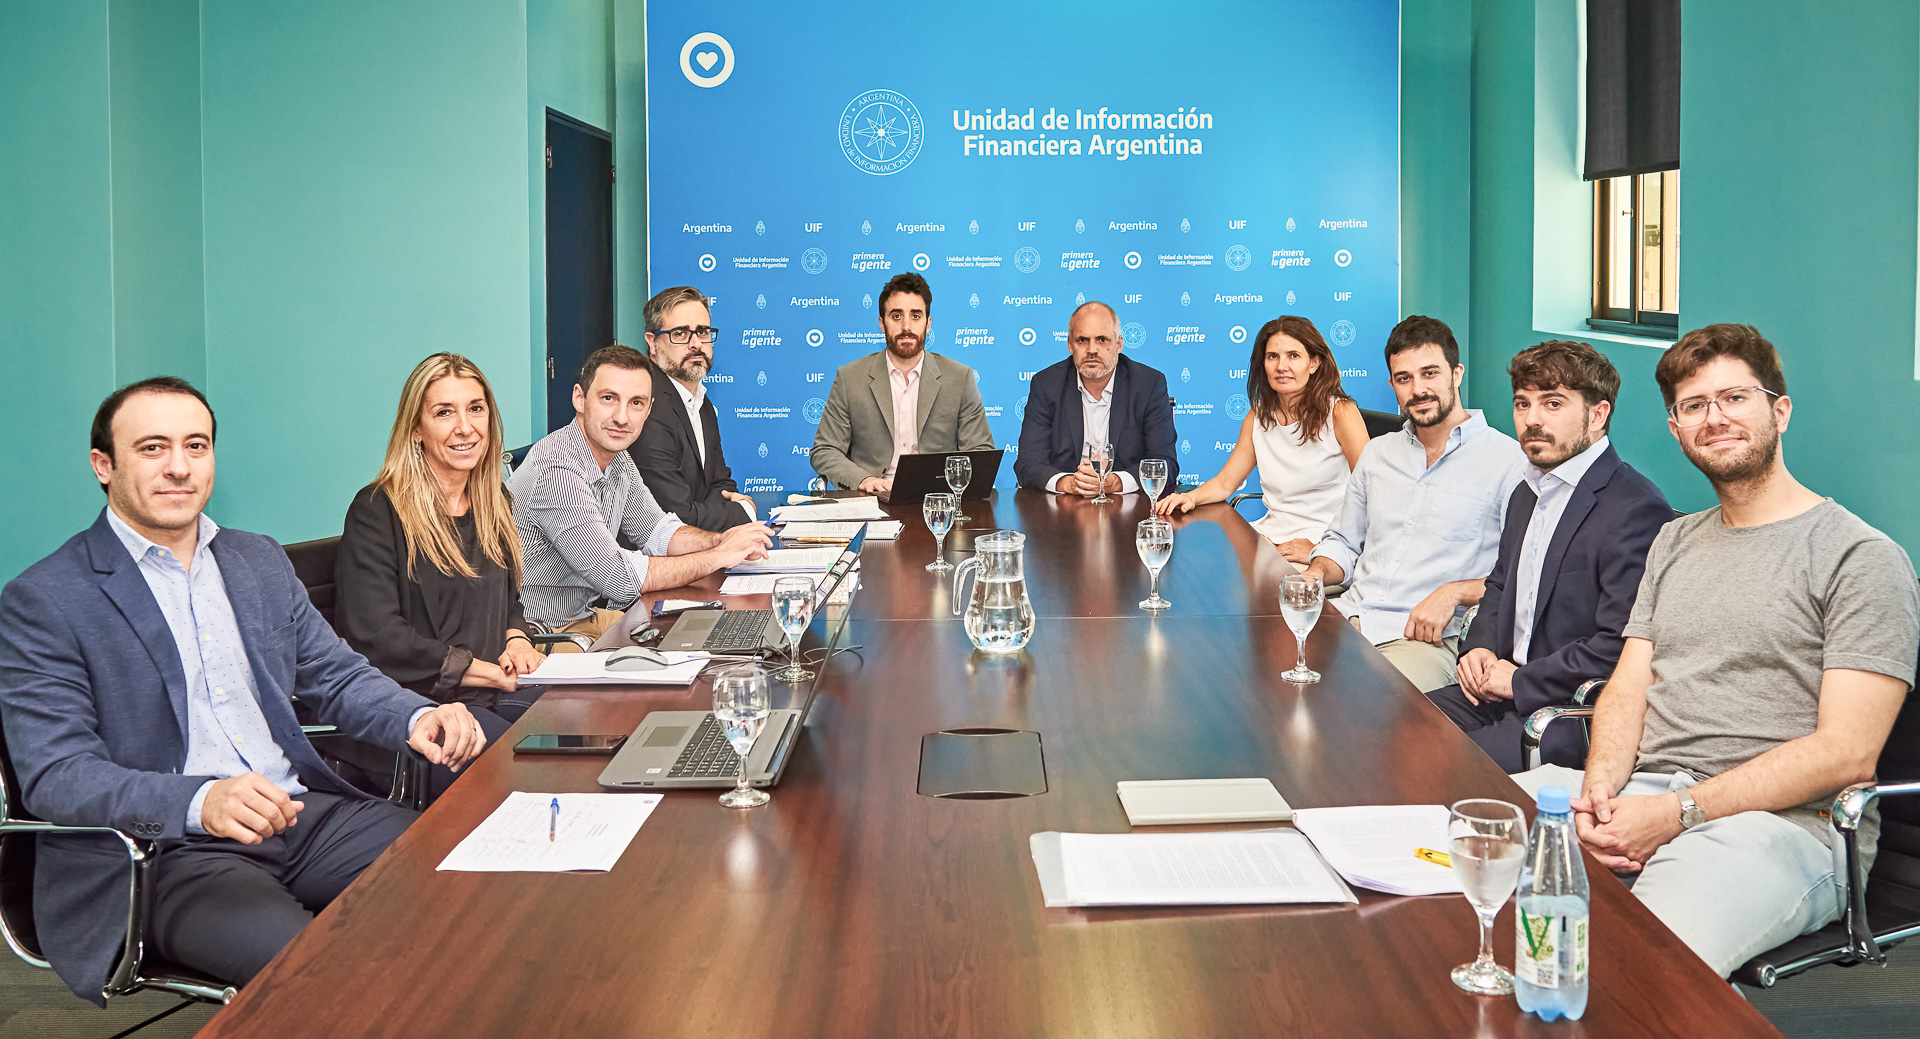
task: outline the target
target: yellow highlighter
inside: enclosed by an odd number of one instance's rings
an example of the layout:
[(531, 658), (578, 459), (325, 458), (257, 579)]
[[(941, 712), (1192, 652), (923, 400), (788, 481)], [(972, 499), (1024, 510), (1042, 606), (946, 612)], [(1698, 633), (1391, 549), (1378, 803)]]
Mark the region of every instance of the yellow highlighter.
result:
[(1451, 868), (1450, 856), (1446, 853), (1426, 848), (1416, 848), (1415, 853), (1416, 858), (1447, 868)]

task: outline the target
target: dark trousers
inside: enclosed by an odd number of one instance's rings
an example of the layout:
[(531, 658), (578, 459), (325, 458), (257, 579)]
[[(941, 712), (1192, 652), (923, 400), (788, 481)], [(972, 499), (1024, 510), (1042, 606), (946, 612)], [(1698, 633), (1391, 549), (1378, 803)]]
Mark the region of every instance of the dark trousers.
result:
[(294, 825), (254, 846), (216, 837), (195, 837), (165, 847), (155, 865), (151, 934), (155, 949), (164, 959), (232, 984), (245, 984), (266, 965), (418, 816), (385, 800), (352, 800), (333, 794), (310, 791), (295, 799), (305, 804)]
[(1473, 704), (1456, 683), (1429, 691), (1425, 695), (1459, 728), (1464, 732), (1505, 772), (1511, 774), (1525, 771), (1522, 737), (1523, 718), (1510, 700), (1483, 700), (1477, 705)]

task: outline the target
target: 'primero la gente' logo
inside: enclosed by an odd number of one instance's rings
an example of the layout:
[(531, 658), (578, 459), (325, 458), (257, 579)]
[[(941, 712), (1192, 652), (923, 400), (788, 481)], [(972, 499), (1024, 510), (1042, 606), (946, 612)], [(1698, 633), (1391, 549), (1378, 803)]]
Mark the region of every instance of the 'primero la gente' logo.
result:
[(921, 151), (925, 133), (922, 117), (911, 101), (895, 90), (875, 89), (860, 93), (848, 103), (839, 120), (838, 141), (848, 161), (864, 172), (877, 176), (891, 175), (909, 166)]

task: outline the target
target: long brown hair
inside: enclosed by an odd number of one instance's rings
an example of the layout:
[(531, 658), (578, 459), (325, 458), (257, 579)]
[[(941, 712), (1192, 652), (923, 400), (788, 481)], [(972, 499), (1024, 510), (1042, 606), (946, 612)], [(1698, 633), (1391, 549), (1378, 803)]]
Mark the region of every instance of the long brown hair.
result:
[(469, 377), (481, 385), (488, 410), (487, 441), (480, 449), (479, 462), (468, 474), (467, 494), (480, 549), (492, 563), (508, 570), (517, 584), (521, 568), (520, 545), (501, 471), (502, 420), (489, 382), (469, 359), (453, 353), (435, 353), (418, 364), (404, 383), (384, 461), (373, 486), (387, 495), (400, 520), (407, 543), (407, 579), (415, 580), (417, 561), (422, 555), (443, 574), (471, 579), (479, 576), (465, 558), (454, 524), (446, 512), (439, 486), (414, 436), (420, 427), (427, 391), (438, 379)]
[(1272, 389), (1263, 363), (1268, 341), (1275, 335), (1286, 334), (1302, 344), (1311, 359), (1319, 360), (1319, 368), (1311, 374), (1297, 400), (1294, 418), (1298, 423), (1301, 444), (1316, 440), (1328, 423), (1336, 399), (1352, 400), (1343, 388), (1337, 362), (1315, 325), (1308, 318), (1288, 315), (1276, 318), (1263, 325), (1255, 337), (1248, 374), (1248, 397), (1262, 429), (1268, 429), (1282, 421), (1282, 402), (1278, 393)]

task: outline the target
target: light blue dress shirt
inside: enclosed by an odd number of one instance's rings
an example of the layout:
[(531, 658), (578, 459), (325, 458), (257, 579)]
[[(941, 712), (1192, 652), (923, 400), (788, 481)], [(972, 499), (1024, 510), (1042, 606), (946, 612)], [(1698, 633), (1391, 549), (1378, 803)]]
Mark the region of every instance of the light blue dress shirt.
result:
[(1574, 490), (1591, 466), (1609, 447), (1609, 437), (1603, 436), (1585, 450), (1548, 471), (1529, 465), (1522, 475), (1538, 497), (1523, 537), (1521, 551), (1515, 571), (1515, 607), (1512, 662), (1519, 665), (1527, 664), (1544, 558)]
[[(283, 749), (275, 741), (259, 704), (251, 669), (219, 566), (209, 544), (221, 529), (203, 513), (199, 518), (197, 541), (190, 570), (170, 551), (136, 532), (109, 507), (107, 523), (133, 557), (166, 620), (176, 645), (187, 682), (187, 752), (182, 774), (231, 778), (253, 770), (292, 797), (306, 792)], [(203, 784), (188, 804), (185, 832), (206, 834), (201, 822), (202, 806), (214, 780)], [(408, 731), (431, 708), (425, 706), (409, 720)]]
[[(1401, 430), (1372, 440), (1363, 451), (1349, 481), (1341, 514), (1313, 554), (1338, 564), (1347, 575), (1349, 589), (1335, 602), (1348, 617), (1358, 618), (1361, 633), (1377, 645), (1405, 637), (1405, 626), (1412, 608), (1443, 583), (1486, 578), (1496, 561), (1506, 502), (1530, 465), (1516, 440), (1486, 425), (1482, 412), (1469, 410), (1467, 419), (1449, 432), (1445, 449), (1430, 468), (1426, 461), (1426, 449), (1407, 422)], [(1459, 635), (1463, 627), (1464, 607), (1457, 607), (1442, 636)]]

